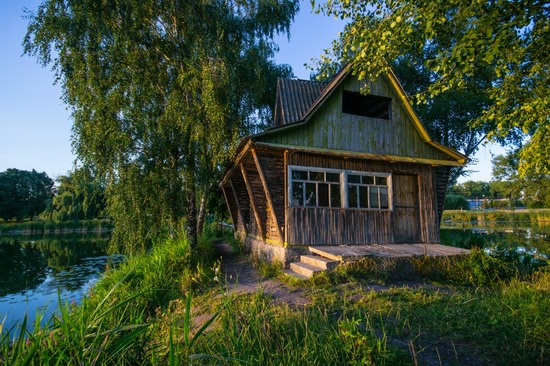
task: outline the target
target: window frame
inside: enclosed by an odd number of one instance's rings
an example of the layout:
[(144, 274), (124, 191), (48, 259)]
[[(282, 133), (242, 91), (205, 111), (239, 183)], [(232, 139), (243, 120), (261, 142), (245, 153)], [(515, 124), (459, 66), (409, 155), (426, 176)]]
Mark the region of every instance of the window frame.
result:
[[(288, 207), (297, 208), (312, 208), (335, 209), (344, 209), (366, 211), (393, 211), (392, 188), (392, 174), (383, 172), (374, 172), (351, 170), (292, 165), (287, 165), (287, 192), (288, 198), (287, 203)], [(306, 188), (304, 184), (310, 180), (296, 179), (292, 179), (292, 174), (295, 170), (308, 172), (308, 178), (310, 172), (335, 173), (339, 175), (340, 179), (338, 183), (340, 187), (340, 206), (319, 206), (318, 184), (321, 181), (310, 181), (316, 184), (316, 206), (309, 206), (305, 205), (306, 202), (305, 193)], [(348, 192), (348, 188), (349, 184), (357, 186), (374, 187), (378, 187), (378, 207), (370, 207), (370, 188), (368, 188), (368, 207), (349, 207)], [(348, 183), (348, 179), (349, 175), (371, 176), (374, 177), (386, 177), (386, 185), (382, 185), (357, 183)], [(304, 182), (303, 190), (304, 190), (302, 201), (304, 205), (293, 205), (293, 182)], [(388, 208), (380, 208), (380, 187), (387, 187)], [(330, 185), (337, 182), (327, 182), (325, 174), (325, 183), (329, 185), (329, 193), (328, 202), (331, 203)]]
[[(393, 211), (392, 194), (392, 188), (391, 173), (371, 172), (351, 170), (346, 170), (345, 175), (346, 179), (345, 184), (345, 189), (346, 193), (345, 198), (345, 208), (352, 210), (362, 210), (385, 211)], [(358, 187), (368, 187), (368, 192), (367, 197), (368, 207), (350, 207), (349, 202), (349, 184)], [(360, 183), (349, 183), (349, 175), (369, 176), (375, 178), (374, 184)], [(388, 198), (387, 202), (388, 204), (386, 208), (382, 208), (380, 204), (380, 187), (386, 187)], [(378, 195), (378, 207), (371, 207), (371, 187), (377, 187)], [(386, 178), (386, 185), (376, 185), (376, 177), (382, 177)], [(360, 192), (358, 190), (357, 195), (359, 196)], [(356, 202), (360, 202), (358, 197)]]
[[(348, 90), (342, 90), (342, 101), (341, 112), (345, 114), (357, 116), (384, 120), (388, 121), (392, 121), (392, 98), (390, 97), (372, 94), (363, 94), (359, 92)], [(369, 110), (362, 110), (367, 105), (371, 106), (377, 103), (384, 103), (386, 114), (385, 112), (383, 117), (380, 113), (365, 113)]]
[[(343, 170), (336, 169), (312, 167), (289, 165), (287, 170), (288, 172), (288, 203), (289, 207), (310, 208), (318, 208), (333, 209), (342, 208), (343, 203), (342, 179)], [(300, 179), (292, 179), (292, 172), (295, 170), (311, 172), (331, 173), (339, 175), (339, 182), (334, 182), (326, 181), (326, 174), (324, 183), (329, 185), (328, 192), (329, 196), (328, 201), (331, 205), (331, 191), (330, 186), (334, 184), (338, 184), (340, 193), (340, 206), (319, 206), (318, 184), (324, 182), (318, 181), (312, 181)], [(316, 186), (316, 205), (305, 205), (307, 199), (304, 191), (304, 197), (303, 199), (304, 205), (293, 205), (293, 182), (314, 183)], [(306, 190), (305, 184), (302, 190)]]

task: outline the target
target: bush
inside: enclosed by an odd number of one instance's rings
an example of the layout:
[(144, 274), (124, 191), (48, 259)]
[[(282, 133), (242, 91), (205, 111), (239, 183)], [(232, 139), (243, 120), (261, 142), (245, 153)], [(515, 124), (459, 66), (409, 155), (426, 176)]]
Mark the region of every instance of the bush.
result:
[(465, 196), (457, 195), (447, 195), (445, 199), (444, 208), (446, 210), (469, 210), (469, 205), (468, 201)]

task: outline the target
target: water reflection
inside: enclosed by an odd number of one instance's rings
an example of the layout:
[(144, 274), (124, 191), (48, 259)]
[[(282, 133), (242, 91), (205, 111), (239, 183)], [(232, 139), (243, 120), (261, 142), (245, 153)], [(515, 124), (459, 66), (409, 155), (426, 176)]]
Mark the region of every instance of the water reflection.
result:
[(123, 261), (123, 256), (106, 256), (106, 250), (109, 238), (105, 236), (90, 235), (84, 236), (64, 236), (32, 237), (0, 237), (0, 321), (6, 317), (6, 326), (10, 327), (16, 322), (21, 320), (26, 313), (31, 323), (34, 319), (38, 310), (46, 313), (46, 318), (57, 309), (58, 291), (63, 301), (74, 302), (79, 302), (92, 285), (106, 269)]
[(462, 228), (462, 224), (458, 227), (453, 227), (447, 224), (441, 230), (441, 238), (442, 244), (466, 248), (478, 247), (495, 256), (510, 262), (515, 262), (524, 266), (532, 268), (547, 265), (550, 254), (550, 227), (513, 227), (505, 226), (501, 227), (495, 226), (491, 227), (473, 226)]

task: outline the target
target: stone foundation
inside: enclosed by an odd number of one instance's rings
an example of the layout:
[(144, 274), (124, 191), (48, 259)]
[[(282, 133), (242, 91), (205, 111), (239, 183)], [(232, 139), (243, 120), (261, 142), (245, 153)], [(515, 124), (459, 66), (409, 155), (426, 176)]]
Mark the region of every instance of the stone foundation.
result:
[(301, 254), (306, 252), (305, 248), (289, 248), (267, 243), (261, 240), (248, 236), (246, 236), (243, 240), (246, 249), (253, 255), (264, 261), (272, 263), (278, 262), (283, 264), (286, 269), (288, 267), (290, 262), (297, 261), (299, 260)]

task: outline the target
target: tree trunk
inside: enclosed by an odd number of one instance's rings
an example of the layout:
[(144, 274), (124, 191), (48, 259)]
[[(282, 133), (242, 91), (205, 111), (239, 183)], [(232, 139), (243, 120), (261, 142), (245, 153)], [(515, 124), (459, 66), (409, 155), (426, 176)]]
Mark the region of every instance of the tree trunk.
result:
[(186, 189), (187, 213), (185, 227), (191, 249), (194, 249), (197, 245), (198, 240), (197, 235), (197, 221), (196, 198), (196, 186), (195, 175), (196, 165), (194, 157), (194, 151), (187, 153), (186, 163), (185, 184)]
[(189, 188), (187, 194), (187, 198), (188, 210), (186, 220), (185, 228), (191, 248), (194, 249), (197, 244), (197, 216), (196, 211), (195, 192), (195, 188), (193, 183)]
[(198, 236), (202, 235), (203, 230), (204, 226), (204, 222), (206, 211), (206, 204), (207, 198), (206, 200), (207, 195), (205, 190), (202, 194), (200, 203), (197, 224), (197, 234)]

